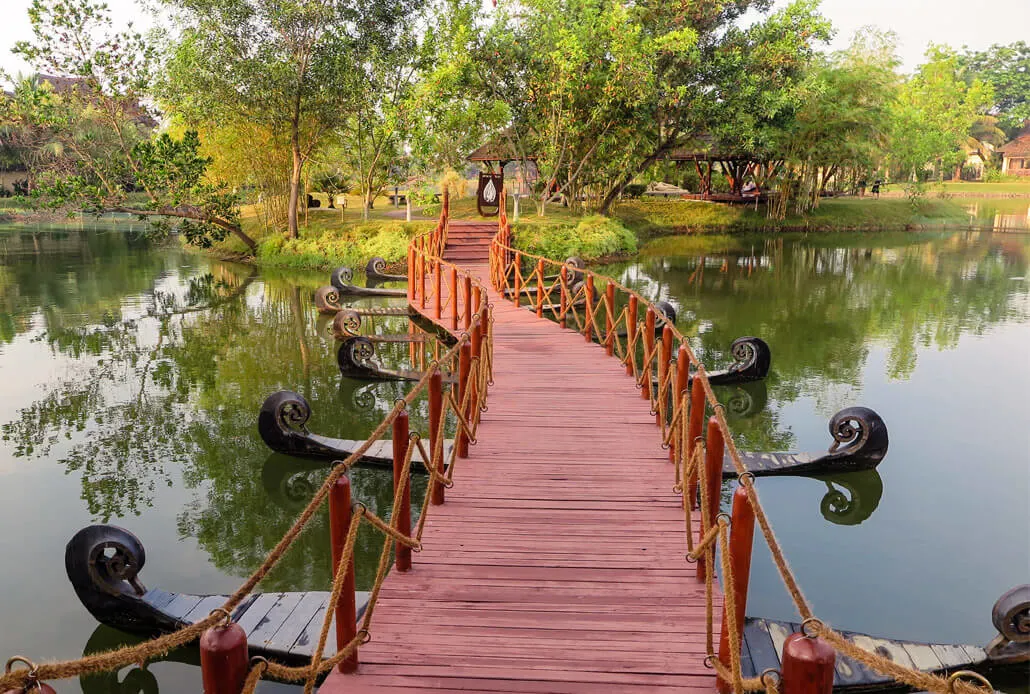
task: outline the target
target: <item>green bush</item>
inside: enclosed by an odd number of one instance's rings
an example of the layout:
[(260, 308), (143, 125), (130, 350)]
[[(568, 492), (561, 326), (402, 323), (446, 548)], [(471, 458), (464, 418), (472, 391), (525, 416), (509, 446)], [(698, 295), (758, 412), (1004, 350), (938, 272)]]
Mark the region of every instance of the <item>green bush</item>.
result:
[(333, 229), (307, 229), (299, 239), (289, 239), (279, 234), (272, 234), (261, 241), (256, 255), (261, 264), (291, 267), (329, 268), (341, 265), (346, 265), (356, 269), (363, 268), (370, 258), (378, 256), (390, 263), (405, 261), (409, 240), (414, 236), (427, 230), (426, 225), (396, 221), (386, 222), (377, 221), (352, 226), (345, 230)]
[(636, 237), (617, 220), (597, 215), (582, 218), (575, 226), (567, 222), (556, 224), (534, 224), (528, 223), (515, 225), (515, 245), (526, 252), (556, 260), (562, 260), (573, 255), (589, 260), (619, 254), (636, 253)]

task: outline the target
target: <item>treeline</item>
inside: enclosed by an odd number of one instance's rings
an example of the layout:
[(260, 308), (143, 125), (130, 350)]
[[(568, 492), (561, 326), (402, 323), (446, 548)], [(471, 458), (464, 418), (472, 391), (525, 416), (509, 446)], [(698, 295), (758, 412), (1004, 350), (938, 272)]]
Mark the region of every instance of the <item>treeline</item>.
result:
[(892, 34), (862, 30), (846, 50), (828, 55), (820, 50), (834, 31), (813, 0), (798, 0), (774, 13), (768, 0), (689, 0), (629, 3), (603, 0), (502, 0), (493, 8), (475, 0), (264, 0), (161, 0), (163, 22), (147, 35), (114, 26), (108, 8), (97, 0), (33, 0), (29, 13), (34, 35), (13, 49), (40, 73), (19, 79), (0, 110), (0, 158), (26, 167), (35, 204), (52, 208), (135, 211), (176, 226), (193, 242), (204, 246), (234, 233), (253, 248), (239, 221), (241, 198), (262, 204), (265, 219), (295, 239), (306, 192), (357, 193), (366, 211), (385, 186), (400, 183), (427, 194), (443, 173), (466, 168), (466, 154), (487, 142), (519, 166), (542, 215), (551, 199), (607, 213), (630, 184), (684, 176), (684, 169), (670, 170), (669, 154), (685, 151), (733, 152), (757, 162), (746, 173), (760, 187), (779, 191), (771, 216), (810, 210), (828, 184), (853, 187), (873, 177), (906, 180), (956, 175), (971, 151), (990, 163), (990, 149), (1015, 134), (1030, 115), (1030, 46), (1022, 42), (974, 53), (932, 45), (914, 75), (901, 75)]

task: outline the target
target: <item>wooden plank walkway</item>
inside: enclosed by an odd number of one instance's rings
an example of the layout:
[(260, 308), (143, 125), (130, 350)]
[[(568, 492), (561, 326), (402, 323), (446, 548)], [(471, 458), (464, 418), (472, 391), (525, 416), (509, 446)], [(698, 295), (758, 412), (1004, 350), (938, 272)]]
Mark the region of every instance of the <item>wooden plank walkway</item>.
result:
[[(714, 692), (714, 671), (704, 668), (705, 642), (704, 588), (685, 559), (684, 520), (678, 495), (672, 492), (674, 473), (647, 404), (619, 363), (577, 334), (503, 300), (491, 289), (494, 308), (495, 381), (470, 458), (457, 461), (454, 489), (448, 490), (446, 505), (432, 508), (413, 570), (388, 576), (372, 621), (372, 642), (361, 648), (359, 673), (348, 675), (331, 674), (319, 690), (325, 694), (382, 691), (632, 692), (667, 689)], [(465, 264), (488, 285), (488, 267), (482, 262)]]

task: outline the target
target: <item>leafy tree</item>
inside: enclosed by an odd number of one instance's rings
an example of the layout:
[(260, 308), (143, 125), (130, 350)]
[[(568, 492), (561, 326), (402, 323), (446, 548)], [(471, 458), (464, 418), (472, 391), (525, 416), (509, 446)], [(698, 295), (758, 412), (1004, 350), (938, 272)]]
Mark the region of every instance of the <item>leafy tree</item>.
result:
[[(290, 160), (287, 213), (288, 236), (297, 238), (304, 167), (315, 152), (353, 117), (355, 99), (364, 107), (367, 90), (363, 81), (379, 52), (393, 47), (400, 27), (417, 8), (419, 0), (410, 0), (399, 5), (381, 0), (360, 4), (352, 0), (166, 0), (167, 4), (180, 10), (184, 29), (171, 54), (162, 95), (163, 101), (188, 125), (217, 122), (222, 119), (241, 120), (284, 137), (289, 142)], [(376, 75), (386, 82), (390, 75)]]
[(961, 164), (966, 155), (964, 147), (971, 129), (993, 101), (991, 85), (975, 78), (968, 83), (962, 77), (959, 56), (947, 47), (931, 45), (926, 54), (927, 60), (908, 81), (902, 85), (894, 114), (894, 132), (891, 139), (890, 160), (906, 177), (916, 180), (920, 169), (929, 164), (940, 164), (942, 170)]
[[(205, 172), (211, 161), (199, 155), (195, 133), (176, 140), (166, 135), (151, 142), (149, 131), (155, 122), (139, 101), (148, 91), (157, 60), (152, 45), (130, 28), (115, 32), (107, 5), (93, 0), (33, 0), (28, 12), (34, 40), (19, 42), (13, 49), (42, 72), (58, 77), (20, 81), (13, 98), (4, 101), (1, 119), (27, 136), (25, 144), (33, 153), (33, 194), (42, 207), (55, 208), (72, 206), (91, 211), (127, 211), (162, 221), (173, 219), (191, 242), (206, 246), (232, 232), (253, 248), (255, 243), (239, 228), (235, 197), (222, 186), (205, 181)], [(147, 200), (143, 207), (128, 207), (126, 200), (132, 190), (143, 191)], [(156, 229), (166, 229), (171, 225), (161, 222)]]
[(1018, 41), (1008, 45), (993, 45), (985, 51), (965, 51), (960, 57), (960, 62), (971, 77), (989, 83), (993, 88), (994, 99), (989, 110), (990, 114), (998, 119), (999, 124), (1010, 136), (1015, 134), (1030, 117), (1030, 44), (1024, 41)]
[(849, 49), (814, 63), (801, 86), (801, 101), (793, 117), (783, 127), (778, 153), (785, 161), (778, 177), (780, 193), (770, 211), (773, 216), (782, 218), (791, 204), (801, 213), (818, 205), (819, 197), (832, 177), (847, 173), (856, 181), (878, 165), (890, 136), (891, 113), (899, 81), (895, 69), (899, 62), (894, 51), (894, 35), (865, 30), (856, 35)]

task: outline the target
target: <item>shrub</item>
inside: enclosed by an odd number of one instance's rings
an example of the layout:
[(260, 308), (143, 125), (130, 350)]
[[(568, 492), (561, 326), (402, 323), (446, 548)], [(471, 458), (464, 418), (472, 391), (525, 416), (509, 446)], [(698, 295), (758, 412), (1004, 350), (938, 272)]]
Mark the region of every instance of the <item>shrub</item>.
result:
[(582, 218), (574, 227), (571, 223), (553, 224), (517, 224), (515, 230), (516, 245), (527, 252), (556, 260), (562, 260), (573, 255), (589, 260), (617, 254), (632, 253), (636, 252), (636, 237), (617, 220), (598, 215)]

